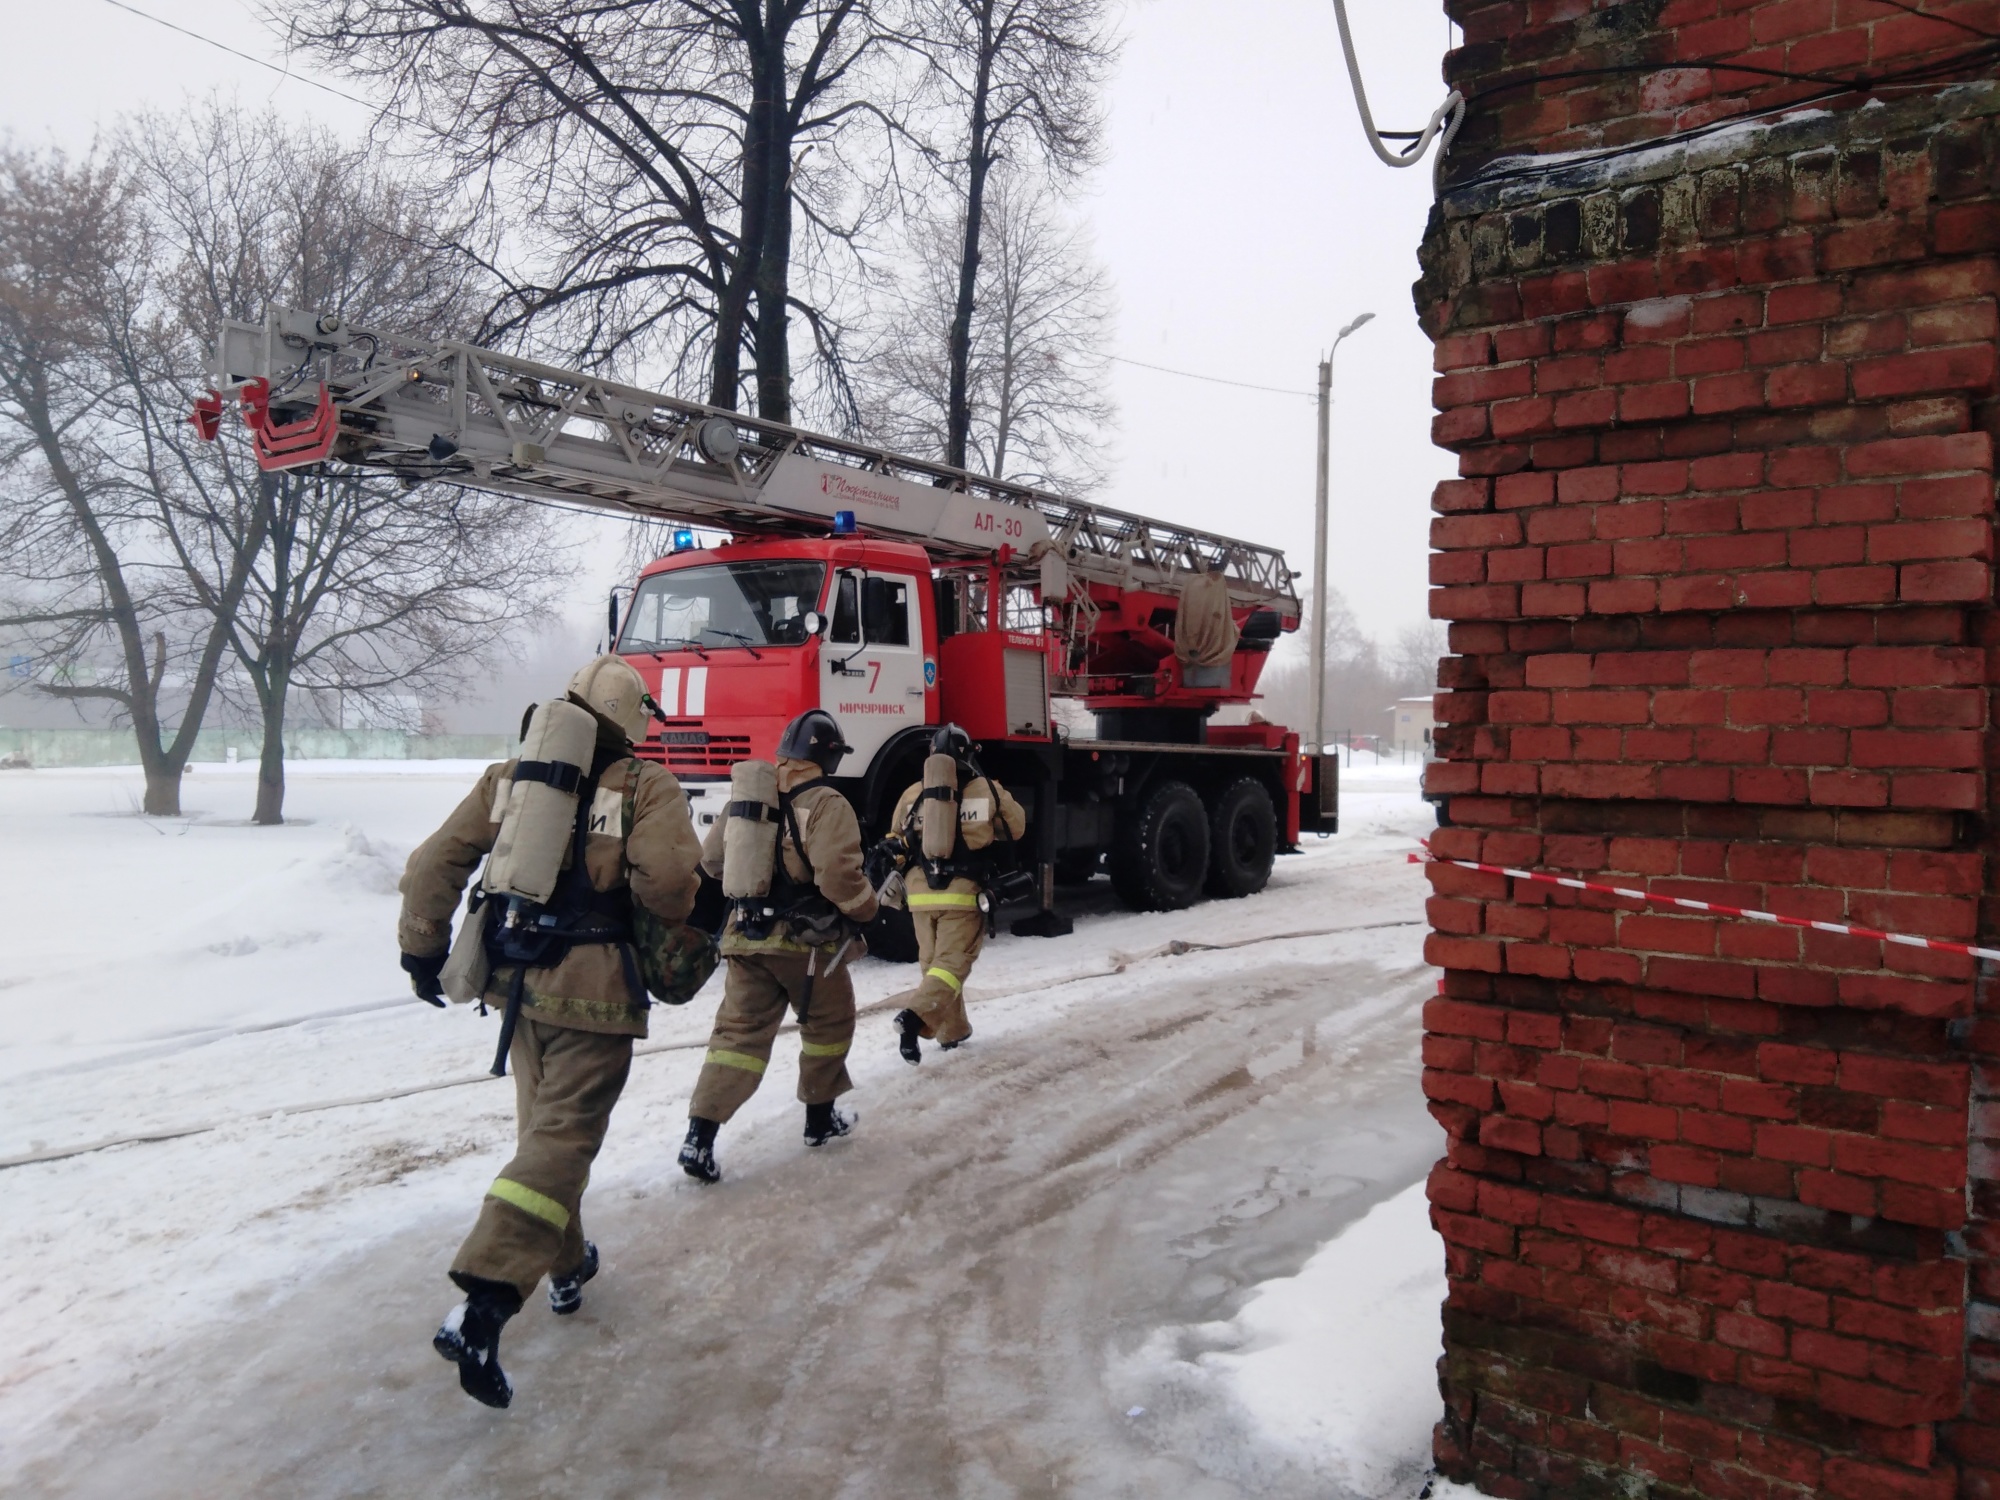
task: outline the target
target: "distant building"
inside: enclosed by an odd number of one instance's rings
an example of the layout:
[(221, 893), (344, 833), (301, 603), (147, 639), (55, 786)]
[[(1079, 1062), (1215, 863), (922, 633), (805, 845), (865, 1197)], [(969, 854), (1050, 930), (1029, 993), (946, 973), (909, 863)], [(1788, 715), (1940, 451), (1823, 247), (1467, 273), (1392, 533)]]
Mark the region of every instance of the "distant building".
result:
[(1429, 754), (1437, 721), (1434, 715), (1434, 699), (1429, 695), (1400, 699), (1386, 711), (1392, 721), (1384, 747), (1386, 752), (1393, 753), (1413, 752)]

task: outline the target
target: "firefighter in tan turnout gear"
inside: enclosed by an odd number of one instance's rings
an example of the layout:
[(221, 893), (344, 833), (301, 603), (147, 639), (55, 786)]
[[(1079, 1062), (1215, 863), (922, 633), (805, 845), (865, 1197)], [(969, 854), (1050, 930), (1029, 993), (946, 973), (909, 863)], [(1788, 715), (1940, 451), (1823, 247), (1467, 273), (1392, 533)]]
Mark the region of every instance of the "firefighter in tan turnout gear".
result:
[[(412, 854), (401, 883), (401, 960), (419, 997), (441, 1005), (440, 992), (501, 1007), (503, 1044), (517, 1083), (518, 1134), (515, 1154), (492, 1184), (449, 1273), (465, 1296), (434, 1337), (437, 1351), (457, 1364), (464, 1391), (490, 1406), (506, 1407), (513, 1390), (498, 1361), (499, 1333), (547, 1274), (553, 1311), (573, 1313), (598, 1265), (597, 1248), (583, 1237), (579, 1201), (630, 1068), (634, 1038), (646, 1036), (648, 996), (634, 955), (634, 906), (678, 931), (697, 895), (699, 850), (685, 796), (672, 773), (633, 757), (631, 741), (644, 734), (652, 708), (637, 672), (616, 655), (604, 655), (577, 672), (564, 699), (534, 709), (519, 758), (490, 768), (440, 829)], [(447, 966), (448, 921), (481, 858), (488, 860), (470, 914)]]
[(797, 1097), (806, 1105), (804, 1139), (811, 1148), (848, 1133), (854, 1121), (833, 1102), (852, 1087), (846, 1064), (855, 1026), (855, 1001), (848, 969), (866, 951), (857, 928), (877, 914), (877, 895), (864, 873), (858, 819), (846, 798), (824, 780), (849, 750), (832, 715), (815, 708), (793, 719), (781, 736), (776, 764), (750, 760), (733, 767), (728, 812), (712, 826), (703, 848), (704, 873), (719, 879), (731, 908), (720, 946), (727, 969), (726, 987), (691, 1103), (689, 1127), (678, 1161), (689, 1175), (711, 1184), (721, 1177), (713, 1149), (717, 1132), (756, 1091), (768, 1066), (775, 1036), (789, 1007), (798, 1016), (801, 1048)]
[(1025, 809), (1000, 783), (979, 773), (969, 737), (954, 724), (937, 732), (920, 781), (904, 791), (895, 808), (886, 852), (907, 874), (905, 898), (916, 932), (922, 976), (917, 988), (899, 997), (904, 1004), (895, 1017), (901, 1056), (912, 1065), (921, 1062), (920, 1039), (934, 1039), (943, 1050), (952, 1050), (971, 1035), (963, 998), (964, 985), (983, 945), (988, 920), (985, 905), (997, 860), (1026, 833)]

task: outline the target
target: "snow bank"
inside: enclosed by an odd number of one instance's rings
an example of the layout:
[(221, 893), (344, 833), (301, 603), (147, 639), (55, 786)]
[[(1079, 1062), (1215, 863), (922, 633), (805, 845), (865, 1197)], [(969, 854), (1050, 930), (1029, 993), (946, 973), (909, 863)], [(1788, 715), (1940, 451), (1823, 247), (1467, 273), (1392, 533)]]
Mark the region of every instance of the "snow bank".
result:
[(1341, 753), (1340, 779), (1343, 785), (1364, 782), (1371, 785), (1391, 783), (1406, 784), (1413, 789), (1420, 786), (1427, 760), (1417, 753), (1402, 755), (1394, 751), (1378, 753), (1359, 749)]
[(1131, 1388), (1152, 1394), (1135, 1398), (1136, 1422), (1157, 1414), (1157, 1441), (1192, 1458), (1217, 1478), (1263, 1487), (1272, 1493), (1309, 1492), (1379, 1500), (1417, 1495), (1429, 1470), (1431, 1430), (1440, 1412), (1435, 1366), (1441, 1345), (1440, 1305), (1445, 1291), (1443, 1247), (1430, 1225), (1424, 1188), (1420, 1182), (1381, 1204), (1318, 1252), (1297, 1275), (1260, 1284), (1233, 1320), (1161, 1330), (1116, 1372)]

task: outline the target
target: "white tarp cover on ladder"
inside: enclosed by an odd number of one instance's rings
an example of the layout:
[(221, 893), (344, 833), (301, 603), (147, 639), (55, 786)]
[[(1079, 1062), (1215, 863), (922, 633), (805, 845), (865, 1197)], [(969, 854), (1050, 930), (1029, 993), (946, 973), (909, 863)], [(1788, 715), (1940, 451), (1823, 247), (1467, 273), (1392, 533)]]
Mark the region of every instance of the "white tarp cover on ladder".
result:
[(1199, 573), (1189, 578), (1182, 587), (1175, 629), (1176, 654), (1184, 665), (1197, 668), (1225, 667), (1231, 660), (1240, 636), (1232, 615), (1230, 587), (1225, 579), (1215, 573)]

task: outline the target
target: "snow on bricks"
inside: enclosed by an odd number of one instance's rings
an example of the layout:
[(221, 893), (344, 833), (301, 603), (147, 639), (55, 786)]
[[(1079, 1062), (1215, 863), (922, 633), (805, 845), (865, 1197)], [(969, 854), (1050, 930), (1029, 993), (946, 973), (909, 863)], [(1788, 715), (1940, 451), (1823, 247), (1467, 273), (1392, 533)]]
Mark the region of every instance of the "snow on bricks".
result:
[[(1790, 917), (1990, 946), (2000, 943), (2000, 876), (1990, 821), (1996, 773), (1995, 436), (2000, 433), (2000, 94), (1977, 32), (2000, 34), (2000, 0), (1923, 0), (1927, 16), (1863, 0), (1448, 0), (1465, 36), (1446, 73), (1472, 100), (1422, 252), (1417, 307), (1435, 341), (1435, 437), (1460, 463), (1433, 496), (1433, 615), (1451, 623), (1428, 791), (1443, 804), (1434, 853)], [(1426, 1017), (1424, 1092), (1448, 1142), (1429, 1189), (1450, 1272), (1437, 1455), (1442, 1471), (1498, 1497), (2000, 1498), (2000, 1015), (1991, 972), (1966, 955), (1690, 911), (1432, 863), (1428, 956), (1444, 973)], [(1828, 76), (1929, 69), (1921, 84), (1820, 101)], [(1679, 133), (1755, 111), (1759, 116), (1695, 137)]]

